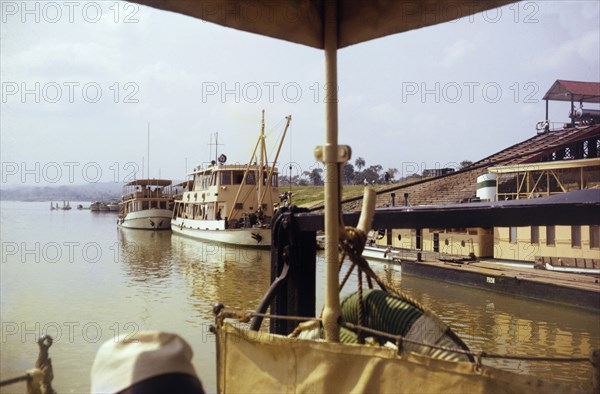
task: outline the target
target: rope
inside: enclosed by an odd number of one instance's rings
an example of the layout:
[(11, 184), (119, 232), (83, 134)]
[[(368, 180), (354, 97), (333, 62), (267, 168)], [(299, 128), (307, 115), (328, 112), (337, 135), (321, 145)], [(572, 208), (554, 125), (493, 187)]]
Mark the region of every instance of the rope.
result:
[(34, 394), (42, 393), (47, 394), (56, 394), (51, 385), (51, 381), (54, 379), (51, 361), (49, 357), (48, 350), (54, 341), (50, 336), (46, 335), (39, 338), (37, 342), (39, 347), (39, 354), (34, 368), (27, 371), (24, 375), (0, 381), (0, 387), (17, 383), (25, 380), (27, 384), (27, 393)]
[(384, 283), (370, 267), (370, 265), (362, 255), (367, 236), (364, 232), (352, 227), (345, 226), (345, 236), (341, 243), (341, 247), (344, 253), (348, 256), (352, 263), (357, 265), (360, 269), (364, 271), (368, 278), (372, 279), (379, 285), (382, 290), (388, 291), (405, 299), (420, 309), (425, 313), (431, 316), (435, 316), (435, 313), (415, 299), (390, 283)]
[(0, 382), (0, 387), (4, 386), (9, 385), (23, 381), (30, 381), (34, 378), (28, 373), (25, 374), (17, 377), (11, 378), (1, 381)]
[[(364, 299), (363, 295), (362, 276), (362, 272), (360, 268), (358, 268), (358, 295), (359, 299), (358, 308), (358, 324), (360, 327), (365, 326), (364, 317), (364, 303), (363, 305)], [(363, 331), (359, 329), (358, 334), (358, 344), (365, 344)]]
[[(356, 265), (357, 264), (352, 263), (349, 269), (342, 280), (340, 286), (340, 291), (341, 291), (349, 278), (354, 269)], [(342, 266), (340, 263), (340, 271)], [(343, 256), (342, 259), (343, 261)]]
[[(375, 281), (383, 291), (396, 296), (401, 299), (392, 301), (395, 306), (395, 311), (404, 310), (405, 313), (394, 313), (389, 307), (379, 303), (379, 295), (371, 293), (368, 298), (372, 299), (367, 306), (370, 310), (379, 310), (376, 314), (386, 310), (385, 316), (374, 320), (369, 319), (368, 326), (382, 329), (388, 332), (405, 335), (418, 316), (414, 315), (418, 311), (419, 316), (425, 314), (439, 329), (444, 328), (445, 332), (444, 336), (460, 348), (468, 351), (468, 346), (431, 310), (412, 297), (394, 286), (390, 283), (386, 283), (379, 278), (362, 255), (367, 239), (367, 234), (359, 229), (347, 226), (341, 237), (340, 246), (342, 250), (342, 259), (340, 263), (340, 270), (346, 254), (354, 266), (358, 267), (358, 305), (354, 305), (356, 300), (352, 300), (345, 306), (346, 314), (346, 320), (358, 323), (359, 328), (364, 326), (364, 303), (362, 279), (362, 273), (364, 272), (372, 289), (371, 280)], [(359, 330), (356, 334), (358, 343), (364, 343), (364, 332)], [(352, 308), (356, 308), (358, 316), (353, 316)], [(404, 331), (397, 331), (400, 327), (404, 327)]]

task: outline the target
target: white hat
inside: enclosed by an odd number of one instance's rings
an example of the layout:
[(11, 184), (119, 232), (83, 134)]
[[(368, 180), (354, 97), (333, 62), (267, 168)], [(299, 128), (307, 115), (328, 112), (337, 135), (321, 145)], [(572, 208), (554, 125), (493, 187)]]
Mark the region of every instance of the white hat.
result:
[(124, 334), (103, 344), (98, 351), (92, 367), (91, 378), (91, 393), (116, 393), (146, 379), (165, 374), (178, 373), (188, 374), (198, 378), (191, 362), (193, 353), (191, 348), (185, 340), (176, 334), (154, 331), (141, 331), (134, 334)]

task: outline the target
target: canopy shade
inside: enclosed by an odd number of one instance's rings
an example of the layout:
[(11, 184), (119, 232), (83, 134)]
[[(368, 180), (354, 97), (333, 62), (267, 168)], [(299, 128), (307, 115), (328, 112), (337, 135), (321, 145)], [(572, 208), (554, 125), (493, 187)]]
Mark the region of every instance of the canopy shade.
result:
[(483, 1), (463, 0), (132, 0), (137, 3), (190, 16), (221, 25), (317, 48), (324, 49), (323, 14), (323, 2), (328, 1), (338, 1), (338, 49), (351, 45), (389, 35), (449, 21), (514, 2), (516, 0), (487, 0)]
[(600, 103), (600, 83), (596, 82), (585, 82), (575, 81), (557, 80), (548, 91), (543, 98), (544, 100), (559, 101), (568, 101), (592, 103)]

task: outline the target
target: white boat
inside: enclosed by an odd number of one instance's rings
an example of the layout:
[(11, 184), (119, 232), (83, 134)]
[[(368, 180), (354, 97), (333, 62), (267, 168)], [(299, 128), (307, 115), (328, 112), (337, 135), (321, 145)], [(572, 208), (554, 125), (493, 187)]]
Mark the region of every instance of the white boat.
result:
[(119, 202), (115, 201), (112, 201), (106, 204), (106, 205), (109, 211), (113, 212), (117, 212), (120, 211), (120, 207)]
[(362, 254), (364, 258), (368, 260), (385, 261), (393, 261), (395, 257), (399, 257), (400, 253), (399, 251), (391, 247), (384, 247), (373, 244), (372, 246), (367, 245), (364, 249)]
[(173, 232), (199, 239), (244, 246), (269, 248), (271, 244), (271, 218), (281, 202), (278, 187), (278, 171), (275, 165), (292, 116), (287, 117), (287, 122), (274, 160), (270, 164), (267, 158), (264, 130), (264, 110), (260, 135), (248, 164), (226, 164), (226, 155), (220, 155), (218, 162), (214, 161), (206, 168), (198, 166), (189, 175), (191, 184), (184, 189), (180, 199), (175, 202), (171, 228)]
[(170, 222), (172, 214), (172, 204), (171, 181), (162, 179), (140, 179), (127, 183), (124, 187), (123, 197), (120, 205), (121, 209), (119, 215), (118, 224), (125, 228), (155, 230), (166, 230), (170, 228)]

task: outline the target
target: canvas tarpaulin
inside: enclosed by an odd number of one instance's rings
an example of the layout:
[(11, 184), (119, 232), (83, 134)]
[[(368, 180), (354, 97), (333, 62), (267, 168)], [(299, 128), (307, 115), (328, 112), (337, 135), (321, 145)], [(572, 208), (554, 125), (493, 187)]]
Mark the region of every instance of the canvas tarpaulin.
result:
[(343, 392), (412, 393), (416, 392), (479, 393), (566, 392), (573, 390), (553, 382), (546, 382), (534, 377), (520, 375), (469, 362), (454, 362), (436, 359), (412, 353), (398, 354), (395, 349), (376, 346), (342, 344), (292, 338), (261, 332), (240, 329), (226, 322), (217, 331), (217, 375), (219, 393), (249, 392), (272, 393), (296, 393), (311, 392), (324, 393)]

